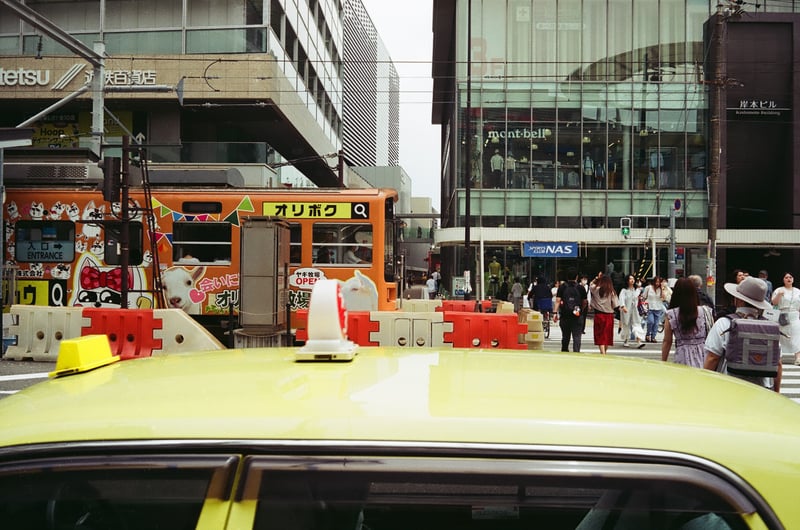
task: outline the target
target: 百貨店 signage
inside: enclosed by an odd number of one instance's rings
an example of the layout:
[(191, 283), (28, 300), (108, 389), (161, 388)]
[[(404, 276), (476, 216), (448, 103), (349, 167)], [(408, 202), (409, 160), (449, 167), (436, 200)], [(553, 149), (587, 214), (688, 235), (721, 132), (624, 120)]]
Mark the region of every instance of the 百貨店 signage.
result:
[[(75, 63), (72, 67), (63, 72), (60, 76), (53, 75), (49, 69), (15, 68), (0, 68), (0, 87), (50, 86), (51, 90), (63, 90), (83, 73), (85, 82), (91, 81), (93, 71), (84, 63)], [(155, 85), (157, 80), (157, 71), (150, 69), (145, 70), (135, 69), (129, 70), (113, 69), (105, 69), (104, 86), (142, 86)]]
[(551, 258), (574, 258), (578, 257), (578, 242), (524, 242), (522, 256), (526, 257)]

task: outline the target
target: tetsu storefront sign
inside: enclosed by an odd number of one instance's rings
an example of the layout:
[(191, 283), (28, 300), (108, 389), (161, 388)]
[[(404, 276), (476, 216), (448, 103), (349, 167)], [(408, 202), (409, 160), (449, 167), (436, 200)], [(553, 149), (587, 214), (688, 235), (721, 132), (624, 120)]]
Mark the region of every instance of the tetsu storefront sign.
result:
[(523, 257), (548, 258), (578, 258), (578, 242), (523, 242)]
[(0, 86), (37, 86), (35, 85), (45, 86), (49, 84), (50, 80), (50, 70), (41, 70), (21, 68), (11, 69), (7, 69), (0, 67)]

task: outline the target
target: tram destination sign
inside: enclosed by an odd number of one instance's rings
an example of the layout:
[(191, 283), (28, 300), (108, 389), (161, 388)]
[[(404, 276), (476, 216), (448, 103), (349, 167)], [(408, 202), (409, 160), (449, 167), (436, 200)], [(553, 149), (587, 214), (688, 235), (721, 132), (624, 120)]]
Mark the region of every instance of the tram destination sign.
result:
[(574, 258), (578, 257), (578, 242), (523, 242), (522, 253), (523, 257), (550, 258)]

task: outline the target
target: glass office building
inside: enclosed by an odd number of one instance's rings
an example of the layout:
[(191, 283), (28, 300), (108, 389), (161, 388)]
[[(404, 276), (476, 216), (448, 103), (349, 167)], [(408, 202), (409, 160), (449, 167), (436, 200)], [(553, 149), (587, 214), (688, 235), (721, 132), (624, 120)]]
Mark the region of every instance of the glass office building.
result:
[[(476, 267), (498, 255), (514, 275), (545, 276), (552, 281), (560, 270), (573, 266), (591, 274), (607, 269), (651, 276), (654, 270), (664, 277), (673, 266), (677, 275), (707, 273), (709, 105), (703, 25), (716, 10), (716, 3), (698, 0), (434, 0), (434, 119), (443, 125), (442, 208), (445, 228), (439, 240), (443, 254), (452, 257), (454, 275), (465, 269), (463, 240), (469, 227)], [(559, 260), (551, 252), (541, 259), (526, 255), (524, 242), (567, 242), (577, 244), (578, 254)], [(793, 10), (791, 2), (767, 2), (761, 10)], [(621, 236), (620, 219), (629, 218), (633, 229), (629, 238)], [(668, 256), (670, 236), (677, 242), (677, 256)]]

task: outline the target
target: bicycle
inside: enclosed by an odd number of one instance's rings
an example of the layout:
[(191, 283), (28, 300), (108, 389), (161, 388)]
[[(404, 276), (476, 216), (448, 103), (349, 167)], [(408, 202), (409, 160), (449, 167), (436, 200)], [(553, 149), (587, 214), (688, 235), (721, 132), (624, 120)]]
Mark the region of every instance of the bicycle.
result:
[(542, 314), (542, 322), (544, 338), (549, 340), (550, 331), (552, 303), (552, 299), (541, 299), (536, 301), (535, 305), (537, 310)]

